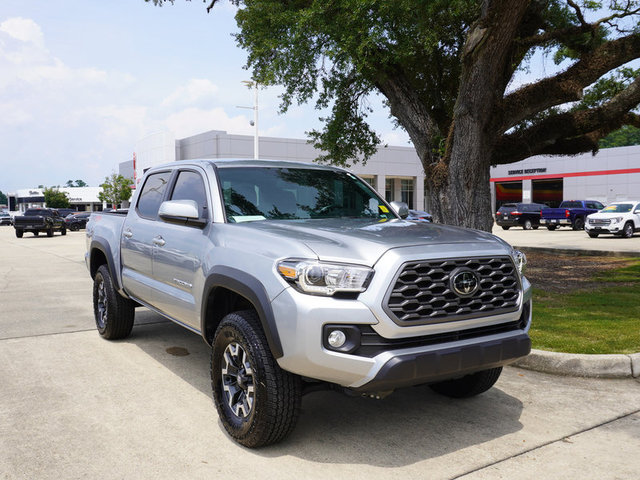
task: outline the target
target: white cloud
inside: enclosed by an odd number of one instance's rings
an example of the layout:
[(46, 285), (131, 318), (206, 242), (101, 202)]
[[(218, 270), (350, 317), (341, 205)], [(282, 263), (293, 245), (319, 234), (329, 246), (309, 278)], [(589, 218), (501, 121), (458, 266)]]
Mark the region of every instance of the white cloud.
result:
[(31, 43), (40, 46), (44, 46), (44, 36), (41, 29), (37, 23), (32, 20), (19, 17), (15, 17), (6, 20), (0, 23), (0, 32), (5, 33), (11, 37), (26, 43)]
[(229, 117), (223, 108), (215, 108), (207, 110), (192, 107), (172, 114), (168, 116), (165, 122), (166, 127), (175, 134), (176, 138), (181, 138), (211, 130), (224, 130), (229, 133), (238, 134), (253, 134), (253, 127), (250, 126), (248, 117), (241, 115), (233, 117)]
[(202, 103), (208, 103), (214, 100), (217, 96), (219, 89), (217, 86), (207, 79), (192, 79), (185, 85), (179, 87), (162, 101), (161, 106), (166, 107), (181, 107), (198, 106), (202, 107)]

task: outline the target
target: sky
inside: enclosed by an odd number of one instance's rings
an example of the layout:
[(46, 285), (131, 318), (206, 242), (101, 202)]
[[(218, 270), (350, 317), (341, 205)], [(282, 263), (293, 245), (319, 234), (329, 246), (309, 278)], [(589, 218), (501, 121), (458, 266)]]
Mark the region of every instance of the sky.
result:
[[(118, 171), (118, 164), (132, 158), (137, 141), (149, 134), (166, 130), (181, 138), (214, 129), (237, 134), (254, 134), (249, 122), (253, 115), (252, 111), (237, 106), (253, 106), (253, 93), (241, 83), (251, 76), (244, 68), (247, 53), (238, 47), (232, 35), (237, 30), (234, 7), (224, 0), (218, 3), (208, 15), (201, 0), (180, 1), (160, 7), (138, 0), (1, 0), (0, 5), (0, 191), (7, 193), (24, 188), (63, 185), (69, 180), (82, 180), (96, 187), (110, 174)], [(294, 106), (284, 115), (278, 114), (280, 88), (270, 87), (259, 91), (259, 135), (306, 139), (305, 132), (321, 128), (320, 113), (312, 105)], [(379, 98), (372, 98), (371, 123), (386, 144), (410, 146), (406, 132), (394, 128)], [(544, 59), (533, 69), (545, 73)]]

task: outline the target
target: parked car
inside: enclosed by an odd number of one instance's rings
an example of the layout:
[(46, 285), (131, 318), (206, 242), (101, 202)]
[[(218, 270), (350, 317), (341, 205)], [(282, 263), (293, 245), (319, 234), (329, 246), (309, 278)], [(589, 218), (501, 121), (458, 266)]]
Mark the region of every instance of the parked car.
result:
[(507, 230), (511, 227), (520, 226), (526, 230), (535, 229), (539, 228), (542, 209), (546, 208), (546, 205), (534, 203), (508, 203), (501, 206), (496, 213), (496, 224), (502, 227), (502, 229)]
[(5, 212), (1, 212), (0, 215), (0, 225), (11, 225), (13, 224), (11, 215), (10, 214)]
[(87, 223), (92, 212), (82, 212), (78, 213), (70, 214), (65, 217), (65, 223), (68, 229), (72, 231), (77, 231), (80, 229), (85, 228), (86, 224)]
[(28, 209), (23, 216), (16, 216), (13, 220), (16, 237), (21, 238), (23, 237), (24, 232), (30, 232), (37, 236), (41, 232), (46, 232), (49, 237), (53, 236), (55, 230), (60, 231), (61, 235), (66, 235), (66, 226), (63, 218), (59, 215), (57, 210), (46, 208), (37, 208), (33, 209)]
[(68, 215), (78, 213), (77, 210), (70, 208), (57, 208), (58, 213), (61, 217), (66, 218)]
[[(203, 337), (211, 347), (211, 383), (220, 421), (231, 437), (244, 446), (258, 447), (279, 441), (292, 431), (298, 417), (302, 393), (326, 388), (380, 399), (398, 388), (424, 384), (439, 393), (455, 398), (470, 397), (486, 391), (497, 381), (504, 366), (529, 353), (532, 287), (522, 272), (527, 258), (502, 240), (486, 232), (427, 222), (406, 221), (407, 204), (384, 201), (362, 180), (339, 168), (293, 162), (246, 160), (192, 160), (156, 166), (147, 171), (127, 214), (94, 212), (87, 226), (86, 264), (93, 280), (93, 308), (98, 334), (109, 340), (126, 338), (132, 331), (136, 305), (143, 305)], [(103, 362), (106, 371), (108, 362), (97, 355), (92, 361)]]
[(627, 238), (632, 237), (634, 232), (640, 231), (640, 201), (629, 201), (627, 202), (616, 202), (609, 205), (597, 213), (592, 214), (587, 217), (587, 221), (585, 225), (585, 230), (591, 238), (596, 238), (600, 234), (612, 234)]
[(562, 202), (558, 208), (546, 208), (542, 210), (540, 223), (546, 226), (548, 230), (554, 230), (561, 226), (571, 226), (573, 230), (582, 230), (585, 224), (585, 220), (587, 216), (604, 208), (603, 204), (597, 201), (591, 200), (569, 200)]
[(434, 221), (432, 215), (427, 212), (423, 211), (413, 210), (409, 210), (409, 215), (407, 216), (407, 220), (430, 222)]

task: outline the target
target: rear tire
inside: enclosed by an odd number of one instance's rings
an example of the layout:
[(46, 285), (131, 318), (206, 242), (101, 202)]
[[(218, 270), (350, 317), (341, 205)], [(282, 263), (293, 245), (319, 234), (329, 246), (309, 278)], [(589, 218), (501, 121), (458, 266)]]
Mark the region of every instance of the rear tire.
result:
[(531, 220), (527, 219), (528, 220), (525, 220), (523, 227), (524, 230), (531, 230), (532, 228), (532, 224)]
[(505, 230), (509, 230), (510, 227), (508, 226), (502, 226), (502, 229)]
[(100, 265), (94, 279), (93, 294), (94, 317), (99, 334), (104, 338), (110, 340), (114, 340), (126, 338), (131, 332), (134, 323), (135, 307), (132, 301), (121, 296), (115, 289), (108, 269), (106, 265)]
[(574, 221), (572, 226), (573, 230), (577, 231), (585, 229), (584, 228), (584, 220), (581, 218), (576, 218)]
[(15, 232), (16, 237), (18, 238), (22, 238), (24, 233), (24, 231), (19, 229), (16, 229)]
[(456, 379), (448, 380), (430, 385), (431, 389), (440, 394), (453, 398), (467, 398), (481, 394), (490, 389), (497, 381), (502, 371), (502, 367), (498, 367), (478, 372)]
[(77, 231), (79, 230), (79, 226), (76, 224), (71, 224), (69, 228), (72, 231)]
[(222, 423), (226, 431), (239, 443), (250, 448), (257, 448), (281, 441), (294, 429), (299, 415), (301, 400), (301, 378), (281, 369), (270, 352), (269, 346), (257, 315), (254, 311), (248, 310), (231, 313), (225, 316), (218, 327), (213, 342), (211, 361), (211, 376), (214, 401)]
[(54, 231), (52, 227), (51, 227), (47, 229), (47, 237), (52, 237), (54, 233)]
[(557, 226), (555, 225), (548, 225), (547, 228), (549, 231), (553, 231), (556, 230)]
[(61, 235), (64, 236), (66, 235), (67, 231), (66, 232), (66, 227), (63, 226), (61, 230)]

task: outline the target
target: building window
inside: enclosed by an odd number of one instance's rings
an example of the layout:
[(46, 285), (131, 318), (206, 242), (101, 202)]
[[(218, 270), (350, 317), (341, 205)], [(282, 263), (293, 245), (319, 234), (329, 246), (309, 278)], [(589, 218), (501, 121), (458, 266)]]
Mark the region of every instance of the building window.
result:
[(401, 179), (401, 201), (407, 204), (411, 210), (414, 208), (413, 196), (414, 188), (414, 181), (410, 179)]
[(392, 178), (386, 178), (385, 181), (385, 201), (390, 202), (394, 200), (394, 179)]
[(361, 178), (366, 182), (375, 190), (376, 186), (376, 178), (374, 177), (362, 176)]

